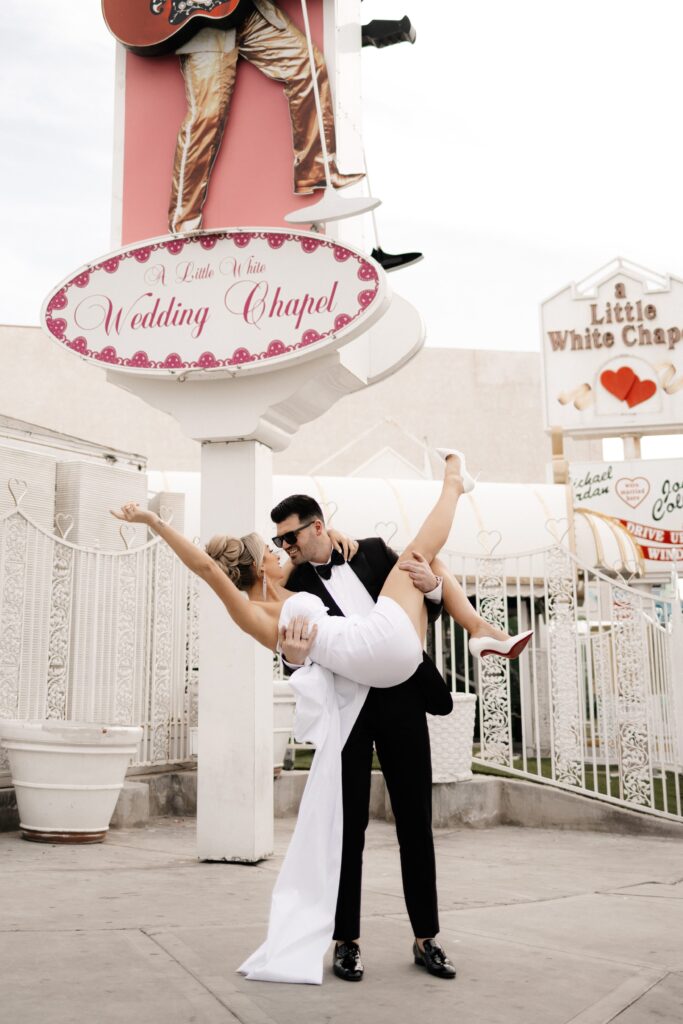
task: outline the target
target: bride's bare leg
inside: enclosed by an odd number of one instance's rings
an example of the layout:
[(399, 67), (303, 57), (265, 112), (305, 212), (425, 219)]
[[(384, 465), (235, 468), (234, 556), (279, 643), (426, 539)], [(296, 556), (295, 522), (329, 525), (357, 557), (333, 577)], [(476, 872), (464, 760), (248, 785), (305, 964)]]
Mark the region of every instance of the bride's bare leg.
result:
[[(446, 460), (442, 491), (434, 507), (425, 520), (417, 535), (406, 548), (399, 559), (399, 563), (405, 558), (410, 558), (413, 551), (418, 551), (431, 563), (446, 542), (451, 529), (458, 500), (463, 492), (463, 483), (460, 474), (460, 463), (458, 457), (452, 456)], [(413, 624), (422, 643), (426, 628), (426, 612), (424, 604), (424, 596), (413, 584), (409, 574), (398, 568), (398, 562), (388, 576), (382, 589), (380, 596), (390, 597), (403, 607)]]
[(488, 636), (505, 641), (509, 639), (509, 634), (495, 627), (480, 616), (470, 602), (461, 586), (441, 560), (437, 558), (431, 562), (432, 571), (443, 578), (443, 604), (447, 613), (473, 637)]

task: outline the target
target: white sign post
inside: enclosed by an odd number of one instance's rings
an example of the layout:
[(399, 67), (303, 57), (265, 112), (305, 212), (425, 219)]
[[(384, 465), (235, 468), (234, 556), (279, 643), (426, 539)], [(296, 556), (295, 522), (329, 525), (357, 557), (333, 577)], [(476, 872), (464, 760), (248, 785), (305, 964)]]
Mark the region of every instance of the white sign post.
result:
[[(216, 533), (271, 532), (271, 451), (285, 448), (300, 425), (317, 417), (343, 396), (381, 380), (403, 366), (424, 344), (424, 325), (415, 308), (390, 291), (383, 270), (360, 253), (318, 234), (238, 229), (137, 243), (71, 275), (44, 302), (43, 323), (52, 338), (80, 357), (107, 368), (108, 379), (177, 418), (187, 435), (202, 443), (202, 540)], [(255, 862), (271, 854), (273, 846), (273, 716), (272, 655), (238, 632), (213, 594), (203, 587), (200, 609), (198, 852), (200, 859)]]
[[(273, 851), (273, 686), (272, 655), (235, 626), (214, 594), (203, 592), (200, 602), (200, 673), (197, 836), (199, 857), (208, 860), (257, 861)], [(238, 535), (267, 528), (272, 494), (272, 452), (259, 442), (245, 441), (228, 443), (205, 443), (202, 447), (201, 480), (202, 537), (229, 532)]]

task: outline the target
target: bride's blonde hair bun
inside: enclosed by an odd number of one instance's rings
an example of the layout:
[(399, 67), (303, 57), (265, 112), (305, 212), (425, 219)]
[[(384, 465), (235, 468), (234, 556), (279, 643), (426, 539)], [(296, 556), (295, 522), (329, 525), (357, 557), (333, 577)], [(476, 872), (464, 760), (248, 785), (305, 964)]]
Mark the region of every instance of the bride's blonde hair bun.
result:
[(258, 568), (262, 562), (265, 549), (265, 541), (256, 533), (251, 533), (239, 538), (227, 535), (216, 535), (210, 539), (205, 548), (206, 553), (216, 562), (238, 589), (245, 591), (249, 589), (256, 580)]

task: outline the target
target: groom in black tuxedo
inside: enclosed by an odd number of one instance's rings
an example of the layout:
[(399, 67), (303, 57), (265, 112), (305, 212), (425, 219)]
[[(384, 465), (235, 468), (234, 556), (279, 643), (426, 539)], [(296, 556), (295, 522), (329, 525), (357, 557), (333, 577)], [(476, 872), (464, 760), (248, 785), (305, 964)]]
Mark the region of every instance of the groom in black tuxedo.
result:
[[(342, 752), (343, 815), (344, 819), (342, 858), (334, 934), (335, 942), (334, 973), (345, 980), (361, 981), (364, 973), (359, 950), (362, 860), (366, 827), (368, 823), (373, 744), (381, 764), (396, 823), (405, 900), (415, 938), (414, 961), (441, 978), (454, 978), (455, 970), (435, 938), (439, 931), (432, 821), (432, 780), (429, 738), (425, 711), (445, 715), (452, 707), (452, 700), (433, 662), (425, 654), (422, 664), (411, 678), (391, 688), (371, 688)], [(333, 548), (319, 504), (307, 495), (293, 495), (280, 502), (270, 514), (278, 529), (274, 542), (285, 550), (295, 566), (287, 584), (288, 590), (309, 592), (319, 597), (332, 615), (370, 613), (398, 556), (379, 537), (360, 540), (357, 554), (347, 563)], [(430, 622), (441, 615), (441, 582), (426, 566), (412, 577), (426, 597)]]

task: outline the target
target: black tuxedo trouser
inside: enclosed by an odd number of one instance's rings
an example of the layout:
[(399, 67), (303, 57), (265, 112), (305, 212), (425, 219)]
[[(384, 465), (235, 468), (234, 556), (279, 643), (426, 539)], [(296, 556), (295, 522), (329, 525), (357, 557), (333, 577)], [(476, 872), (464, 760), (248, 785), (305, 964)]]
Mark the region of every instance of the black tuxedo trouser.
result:
[(424, 705), (417, 685), (410, 681), (389, 689), (372, 688), (342, 751), (343, 814), (344, 818), (342, 858), (334, 937), (338, 940), (355, 940), (360, 934), (361, 882), (365, 830), (368, 825), (373, 741), (376, 747), (395, 817), (406, 906), (415, 936), (423, 938), (436, 936), (439, 931), (435, 859), (432, 829), (432, 778), (429, 736)]

